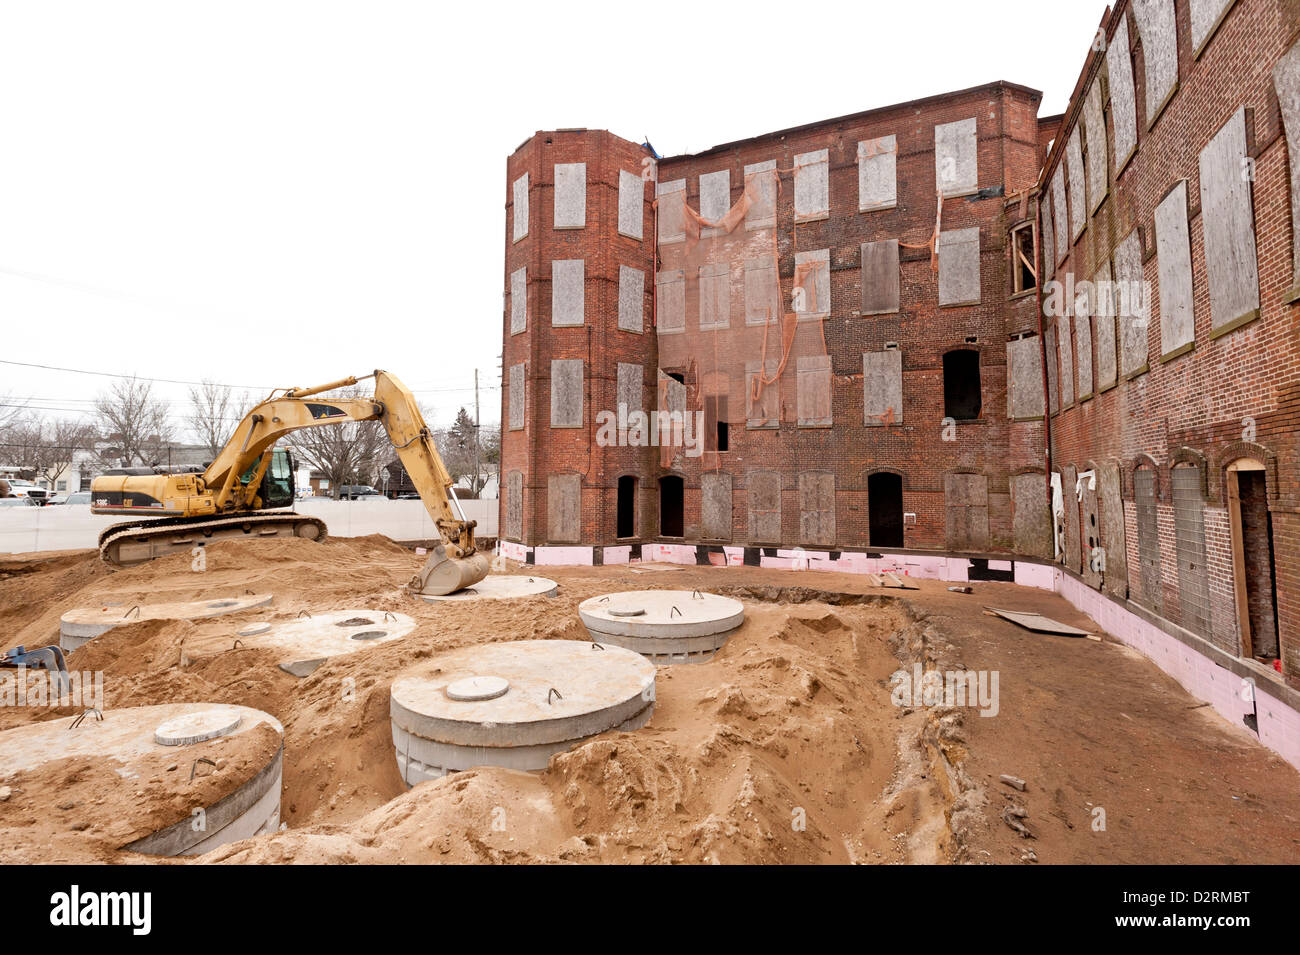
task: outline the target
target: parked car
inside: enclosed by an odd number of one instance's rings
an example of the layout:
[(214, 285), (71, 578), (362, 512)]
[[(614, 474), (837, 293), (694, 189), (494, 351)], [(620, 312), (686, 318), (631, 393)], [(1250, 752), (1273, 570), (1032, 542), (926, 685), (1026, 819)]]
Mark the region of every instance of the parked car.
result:
[(41, 506), (42, 502), (34, 498), (22, 497), (11, 497), (9, 498), (0, 498), (0, 507), (15, 507)]
[(91, 492), (87, 491), (79, 491), (68, 495), (62, 503), (67, 506), (89, 506), (91, 503)]
[(366, 485), (341, 485), (339, 489), (340, 491), (339, 499), (357, 499), (367, 495), (379, 495), (378, 490), (372, 486)]
[(38, 502), (43, 504), (49, 495), (48, 491), (32, 482), (20, 479), (7, 479), (10, 489), (10, 494), (16, 498), (31, 498)]

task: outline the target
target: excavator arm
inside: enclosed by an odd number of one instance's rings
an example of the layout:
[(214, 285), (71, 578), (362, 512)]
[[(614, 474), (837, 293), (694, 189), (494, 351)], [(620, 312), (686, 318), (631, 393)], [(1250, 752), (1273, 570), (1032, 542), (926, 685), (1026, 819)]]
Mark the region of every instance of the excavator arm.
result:
[[(412, 393), (395, 376), (378, 369), (370, 376), (351, 377), (308, 389), (289, 389), (260, 403), (242, 419), (227, 444), (203, 474), (204, 486), (213, 493), (217, 513), (240, 512), (257, 508), (255, 498), (270, 457), (266, 452), (280, 439), (302, 428), (329, 426), (351, 421), (380, 420), (440, 535), (441, 542), (433, 548), (424, 567), (407, 585), (413, 592), (440, 596), (470, 586), (486, 577), (490, 567), (486, 555), (477, 552), (474, 536), (475, 521), (466, 520), (451, 491), (452, 481)], [(318, 396), (338, 388), (351, 387), (372, 376), (376, 381), (373, 398), (324, 398)], [(256, 465), (257, 470), (245, 484), (239, 478)]]

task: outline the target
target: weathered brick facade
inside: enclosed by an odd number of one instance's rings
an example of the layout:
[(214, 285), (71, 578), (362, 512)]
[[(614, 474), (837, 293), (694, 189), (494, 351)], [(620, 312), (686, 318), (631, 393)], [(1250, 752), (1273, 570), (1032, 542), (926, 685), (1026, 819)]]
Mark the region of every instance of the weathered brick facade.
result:
[[(999, 82), (765, 135), (652, 163), (648, 149), (599, 130), (538, 131), (509, 158), (506, 175), (502, 537), (527, 546), (607, 546), (655, 541), (836, 550), (899, 549), (1054, 557), (1054, 525), (1065, 567), (1116, 600), (1130, 600), (1234, 654), (1270, 658), (1268, 628), (1276, 629), (1288, 682), (1300, 686), (1300, 487), (1297, 482), (1297, 272), (1295, 143), (1300, 142), (1300, 0), (1120, 0), (1100, 27), (1065, 115), (1039, 119), (1040, 93)], [(722, 452), (711, 420), (702, 457), (674, 454), (666, 468), (657, 449), (599, 445), (596, 414), (628, 402), (658, 408), (661, 372), (681, 376), (691, 410), (705, 408), (705, 388), (690, 361), (662, 369), (656, 332), (656, 185), (684, 182), (687, 205), (711, 217), (744, 195), (746, 168), (775, 163), (777, 263), (783, 307), (790, 306), (797, 257), (828, 256), (830, 309), (822, 324), (830, 367), (830, 423), (791, 412), (803, 386), (793, 367), (781, 375), (779, 428), (731, 423)], [(1077, 303), (1050, 283), (1072, 289), (1084, 280), (1136, 282), (1150, 293), (1145, 310), (1107, 314), (1095, 296)], [(953, 422), (945, 396), (962, 374), (962, 351), (978, 355), (978, 413)], [(796, 168), (825, 152), (826, 209), (809, 216)], [(900, 243), (896, 282), (862, 284), (892, 239)], [(863, 162), (893, 149), (894, 196), (878, 202), (880, 168)], [(682, 479), (681, 520), (660, 512), (662, 479)], [(950, 267), (978, 229), (977, 280)], [(1016, 237), (1037, 266), (1038, 281), (1017, 282)], [(1262, 632), (1245, 654), (1241, 619)], [(687, 305), (685, 325), (699, 330), (703, 307)], [(1048, 465), (1061, 482), (1054, 519)], [(942, 234), (932, 259), (937, 203)]]

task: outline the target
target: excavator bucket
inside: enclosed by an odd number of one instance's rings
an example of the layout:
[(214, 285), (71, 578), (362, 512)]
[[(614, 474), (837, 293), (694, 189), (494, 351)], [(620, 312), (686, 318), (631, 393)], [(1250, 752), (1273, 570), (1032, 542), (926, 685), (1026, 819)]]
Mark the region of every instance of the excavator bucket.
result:
[(431, 550), (428, 560), (417, 576), (408, 585), (414, 593), (435, 596), (443, 596), (471, 586), (486, 578), (490, 570), (490, 562), (486, 554), (476, 553), (464, 558), (454, 558), (447, 555), (445, 547), (437, 546)]

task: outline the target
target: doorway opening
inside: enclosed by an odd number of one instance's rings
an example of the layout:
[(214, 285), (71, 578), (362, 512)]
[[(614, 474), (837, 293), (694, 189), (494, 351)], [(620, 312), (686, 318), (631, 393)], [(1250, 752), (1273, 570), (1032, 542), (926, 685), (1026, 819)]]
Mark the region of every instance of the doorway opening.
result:
[(659, 511), (660, 537), (684, 537), (684, 479), (673, 474), (659, 478)]
[(869, 540), (870, 547), (902, 547), (904, 543), (902, 476), (888, 472), (877, 472), (868, 476)]
[(1234, 572), (1234, 590), (1243, 656), (1265, 661), (1275, 660), (1279, 656), (1273, 541), (1270, 512), (1268, 508), (1266, 472), (1262, 463), (1251, 459), (1241, 459), (1229, 465), (1227, 476), (1230, 526)]
[(636, 496), (638, 480), (635, 476), (623, 476), (618, 479), (617, 492), (616, 521), (616, 536), (621, 539), (634, 537), (636, 524)]

